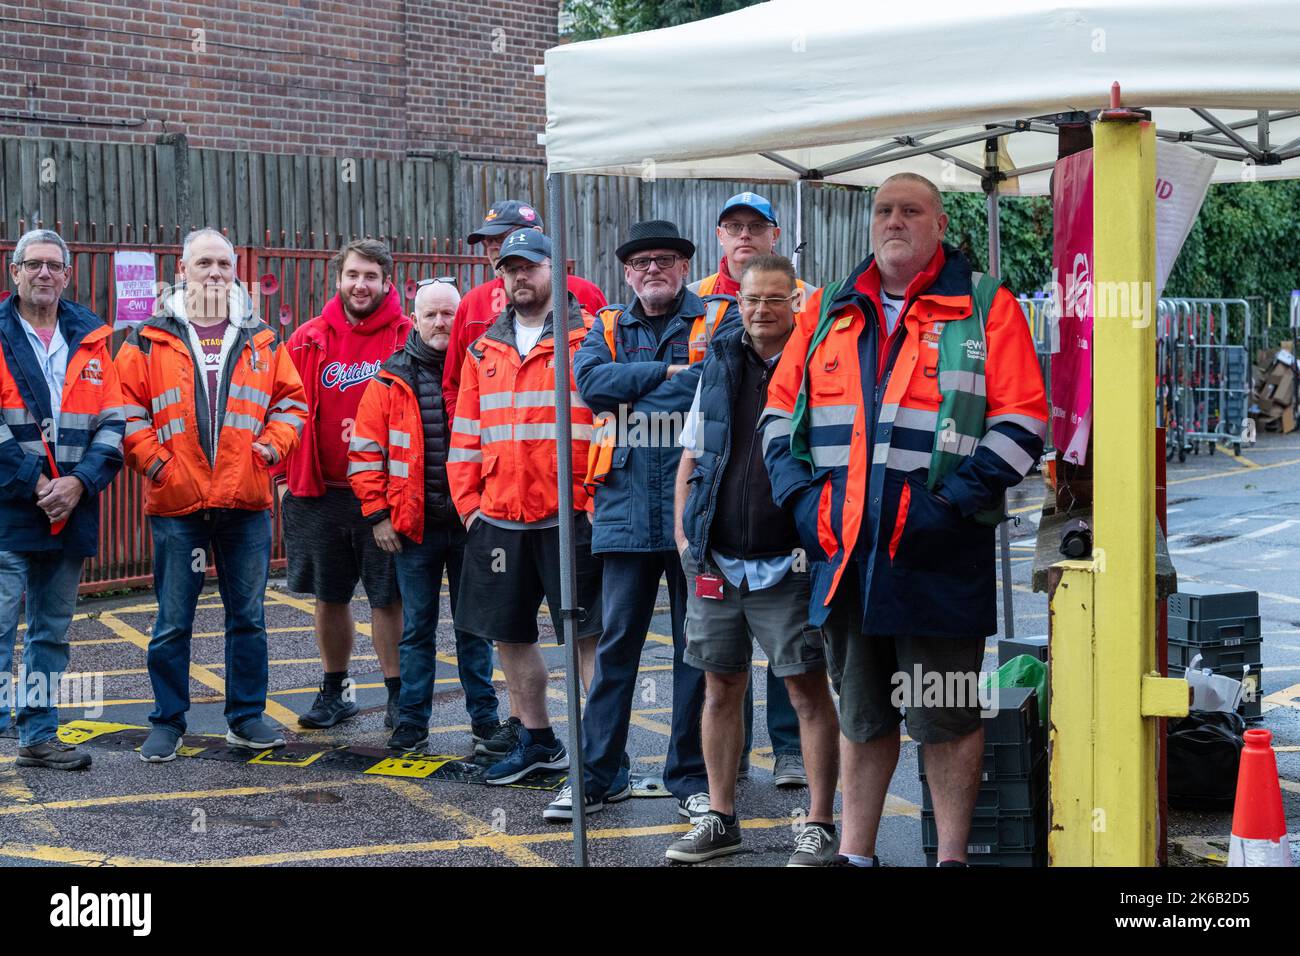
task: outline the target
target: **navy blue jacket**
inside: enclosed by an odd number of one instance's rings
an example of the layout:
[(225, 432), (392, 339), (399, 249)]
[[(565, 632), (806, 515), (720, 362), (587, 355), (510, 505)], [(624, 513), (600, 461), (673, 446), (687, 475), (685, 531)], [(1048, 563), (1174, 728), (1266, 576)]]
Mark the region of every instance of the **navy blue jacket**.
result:
[[(595, 495), (592, 553), (674, 551), (673, 511), (675, 479), (681, 451), (678, 439), (698, 383), (701, 362), (667, 379), (668, 365), (688, 365), (691, 324), (706, 311), (706, 302), (720, 297), (703, 298), (686, 289), (678, 309), (657, 341), (649, 324), (624, 305), (607, 307), (620, 311), (616, 332), (617, 361), (609, 354), (601, 321), (594, 322), (574, 360), (574, 377), (582, 399), (596, 416), (613, 415), (620, 421), (620, 440), (613, 452), (610, 471)], [(732, 300), (716, 332), (739, 324), (739, 313)]]
[[(60, 475), (77, 477), (86, 489), (60, 535), (51, 534), (49, 520), (35, 502), (35, 489), (40, 474), (50, 477), (40, 423), (53, 419), (48, 388), (17, 313), (17, 296), (11, 296), (0, 303), (0, 346), (3, 356), (0, 387), (3, 392), (3, 421), (0, 425), (0, 549), (24, 552), (62, 550), (72, 556), (91, 556), (97, 553), (100, 494), (123, 466), (122, 444), (125, 419), (105, 325), (94, 312), (66, 300), (60, 302), (56, 319), (61, 334), (68, 345), (69, 379), (65, 387), (54, 455)], [(79, 375), (94, 381), (111, 405), (90, 410), (70, 406), (73, 389), (86, 383), (75, 381), (78, 350), (94, 353)]]

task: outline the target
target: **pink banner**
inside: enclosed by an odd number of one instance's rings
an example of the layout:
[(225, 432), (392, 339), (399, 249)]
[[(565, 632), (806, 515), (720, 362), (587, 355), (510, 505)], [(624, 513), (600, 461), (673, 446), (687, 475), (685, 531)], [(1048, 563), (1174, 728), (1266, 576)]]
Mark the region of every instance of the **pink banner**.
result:
[(1051, 400), (1052, 442), (1064, 460), (1081, 464), (1085, 461), (1091, 424), (1093, 299), (1092, 292), (1093, 236), (1093, 151), (1088, 149), (1057, 161), (1053, 184), (1054, 241), (1053, 246), (1053, 293), (1058, 319), (1056, 347), (1051, 357)]
[(116, 302), (115, 328), (131, 327), (150, 317), (153, 311), (156, 292), (156, 267), (153, 253), (137, 251), (118, 251), (114, 257), (114, 263)]

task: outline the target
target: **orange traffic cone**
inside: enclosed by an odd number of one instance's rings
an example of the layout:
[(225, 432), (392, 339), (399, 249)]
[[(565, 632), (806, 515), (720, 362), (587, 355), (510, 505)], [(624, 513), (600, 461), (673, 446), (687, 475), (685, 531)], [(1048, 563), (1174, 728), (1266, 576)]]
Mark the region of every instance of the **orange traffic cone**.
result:
[(1271, 733), (1263, 728), (1245, 731), (1245, 745), (1241, 755), (1228, 862), (1229, 867), (1288, 867), (1292, 864), (1275, 755), (1271, 747)]

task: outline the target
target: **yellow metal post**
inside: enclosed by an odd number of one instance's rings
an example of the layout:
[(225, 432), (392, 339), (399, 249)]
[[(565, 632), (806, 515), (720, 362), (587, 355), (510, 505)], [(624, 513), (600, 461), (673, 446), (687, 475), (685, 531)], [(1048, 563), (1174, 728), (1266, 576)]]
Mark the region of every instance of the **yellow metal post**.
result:
[(1053, 865), (1153, 865), (1156, 861), (1156, 715), (1185, 712), (1185, 682), (1161, 680), (1155, 672), (1155, 534), (1154, 495), (1155, 127), (1146, 121), (1104, 119), (1094, 129), (1093, 391), (1094, 561), (1061, 563), (1053, 596), (1052, 767), (1053, 827), (1049, 844)]

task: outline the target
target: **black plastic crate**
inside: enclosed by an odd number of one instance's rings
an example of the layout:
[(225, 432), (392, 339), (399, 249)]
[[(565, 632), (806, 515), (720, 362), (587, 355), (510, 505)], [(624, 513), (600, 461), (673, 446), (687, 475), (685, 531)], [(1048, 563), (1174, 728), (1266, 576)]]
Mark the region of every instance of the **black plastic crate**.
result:
[(986, 742), (1013, 743), (1033, 739), (1040, 736), (1039, 712), (1036, 691), (1026, 688), (994, 688), (997, 698), (997, 712), (982, 719)]
[(1168, 617), (1168, 636), (1171, 643), (1175, 641), (1193, 644), (1207, 644), (1237, 642), (1260, 639), (1262, 634), (1260, 615), (1205, 619), (1193, 619)]
[(997, 644), (998, 660), (999, 667), (1015, 657), (1026, 654), (1037, 658), (1045, 663), (1048, 661), (1048, 636), (1030, 636), (1007, 639), (1000, 639)]
[[(1264, 695), (1262, 671), (1262, 664), (1251, 664), (1248, 677), (1244, 678), (1246, 664), (1214, 671), (1224, 676), (1239, 680), (1245, 679), (1247, 686), (1243, 691), (1243, 698), (1237, 712), (1249, 722), (1262, 718), (1262, 699)], [(1170, 663), (1168, 670), (1170, 677), (1184, 677), (1187, 668)], [(1253, 680), (1254, 687), (1253, 694), (1250, 684)]]
[[(1029, 775), (1024, 777), (993, 777), (982, 780), (978, 792), (974, 811), (977, 816), (1004, 813), (1016, 815), (1038, 813), (1047, 814), (1048, 762), (1044, 757), (1032, 769)], [(922, 795), (922, 811), (933, 811), (933, 803), (927, 777), (921, 773)]]
[[(985, 858), (1004, 853), (1029, 853), (1046, 847), (1047, 835), (1047, 813), (1039, 814), (999, 814), (992, 816), (981, 816), (977, 814), (973, 817), (967, 847), (968, 858), (980, 857)], [(934, 814), (923, 810), (921, 815), (922, 843), (923, 852), (937, 851), (938, 835)]]
[[(1045, 868), (1049, 864), (1046, 843), (1040, 847), (1027, 852), (1003, 852), (987, 855), (968, 855), (967, 861), (970, 867)], [(932, 868), (937, 865), (937, 851), (925, 851), (926, 866)]]
[(1171, 625), (1174, 618), (1194, 620), (1208, 620), (1241, 617), (1259, 616), (1258, 591), (1226, 588), (1221, 585), (1211, 585), (1192, 582), (1180, 582), (1179, 591), (1168, 596), (1168, 614)]
[(1202, 666), (1221, 674), (1224, 668), (1239, 668), (1246, 664), (1257, 665), (1261, 663), (1262, 639), (1257, 637), (1252, 639), (1230, 639), (1224, 642), (1205, 644), (1192, 644), (1177, 642), (1171, 639), (1167, 645), (1168, 664), (1186, 668), (1198, 654), (1202, 659)]
[[(996, 715), (984, 718), (985, 744), (981, 770), (981, 781), (1028, 778), (1046, 754), (1046, 730), (1039, 722), (1036, 693), (1032, 689), (1014, 688), (1002, 688), (999, 692), (999, 709)], [(918, 766), (920, 774), (924, 776), (924, 746), (918, 750)]]

